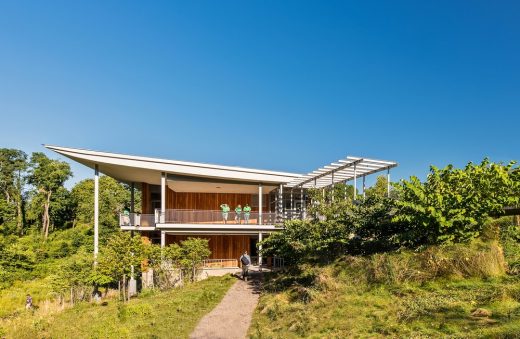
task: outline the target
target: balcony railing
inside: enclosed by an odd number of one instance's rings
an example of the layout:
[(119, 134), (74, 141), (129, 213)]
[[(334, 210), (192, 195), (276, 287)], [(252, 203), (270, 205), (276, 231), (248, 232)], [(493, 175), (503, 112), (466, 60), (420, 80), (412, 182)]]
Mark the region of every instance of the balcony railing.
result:
[(230, 211), (226, 213), (219, 210), (204, 210), (182, 209), (168, 209), (162, 214), (160, 209), (156, 209), (154, 214), (146, 214), (132, 213), (120, 215), (120, 226), (154, 227), (158, 223), (183, 224), (235, 224), (268, 225), (281, 224), (285, 220), (292, 220), (303, 219), (303, 212), (296, 210), (286, 210), (282, 213), (263, 212), (261, 215), (261, 221), (258, 211), (250, 212), (249, 214)]
[(205, 259), (207, 260), (203, 260), (203, 267), (206, 268), (217, 268), (238, 267), (238, 260), (236, 259)]
[(127, 214), (120, 214), (120, 226), (126, 226), (149, 227), (154, 227), (156, 222), (155, 223), (155, 218), (154, 214), (144, 214), (134, 213), (131, 213)]
[[(178, 209), (167, 209), (164, 214), (164, 218), (159, 214), (159, 220), (164, 219), (164, 223), (196, 224), (260, 224), (260, 217), (258, 212), (252, 212), (248, 214), (243, 213), (236, 213), (232, 211), (226, 213), (218, 210), (200, 210)], [(276, 213), (263, 212), (261, 216), (262, 220), (262, 224), (274, 224), (276, 221)]]

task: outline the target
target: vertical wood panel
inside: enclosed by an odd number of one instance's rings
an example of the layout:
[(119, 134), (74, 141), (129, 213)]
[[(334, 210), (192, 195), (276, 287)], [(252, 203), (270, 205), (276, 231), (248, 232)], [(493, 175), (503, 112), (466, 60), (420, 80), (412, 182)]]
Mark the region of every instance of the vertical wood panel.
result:
[(245, 249), (251, 254), (250, 243), (250, 236), (246, 235), (189, 235), (191, 236), (183, 235), (167, 235), (166, 240), (166, 244), (179, 243), (190, 237), (208, 239), (209, 241), (209, 247), (211, 251), (210, 259), (239, 259), (239, 258)]

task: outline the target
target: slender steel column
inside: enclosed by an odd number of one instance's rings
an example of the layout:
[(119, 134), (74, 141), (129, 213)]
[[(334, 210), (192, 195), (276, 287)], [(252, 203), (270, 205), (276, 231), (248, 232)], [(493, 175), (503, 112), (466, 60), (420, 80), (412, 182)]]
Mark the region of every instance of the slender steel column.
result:
[(356, 164), (354, 164), (354, 183), (353, 200), (357, 199), (356, 198), (357, 190), (357, 171)]
[(262, 221), (263, 205), (263, 187), (262, 183), (259, 183), (258, 189), (258, 193), (259, 197), (258, 198), (259, 204), (258, 217), (258, 221), (259, 225), (262, 225)]
[(290, 195), (290, 208), (292, 212), (293, 209), (293, 188), (291, 188)]
[(366, 176), (364, 174), (363, 176), (362, 186), (363, 194), (363, 200), (365, 200), (366, 196), (366, 194), (365, 189), (366, 191), (365, 180)]
[[(258, 264), (261, 271), (262, 261), (262, 257), (261, 253), (262, 249), (262, 245), (260, 244), (258, 247)], [(263, 239), (263, 233), (261, 232), (259, 232), (259, 243), (261, 243)]]
[(164, 248), (166, 245), (166, 233), (165, 231), (161, 231), (161, 248)]
[(283, 186), (284, 185), (280, 184), (279, 191), (279, 195), (278, 202), (279, 206), (278, 207), (280, 215), (281, 218), (284, 219), (284, 214), (283, 191)]
[(159, 221), (160, 219), (160, 223), (165, 223), (165, 219), (166, 201), (166, 174), (167, 173), (163, 172), (161, 174), (161, 211)]
[(387, 171), (387, 196), (390, 197), (390, 168), (388, 168)]
[(133, 181), (131, 184), (131, 194), (130, 209), (130, 213), (134, 213), (135, 205), (135, 184)]
[(95, 165), (94, 182), (94, 250), (95, 264), (97, 264), (97, 257), (99, 249), (99, 244), (98, 246), (99, 238), (99, 168), (97, 164)]
[(303, 186), (300, 191), (301, 195), (302, 212), (302, 219), (305, 219), (306, 217), (306, 203), (304, 193)]
[(331, 201), (334, 202), (334, 192), (335, 194), (334, 189), (334, 171), (332, 171), (331, 174)]

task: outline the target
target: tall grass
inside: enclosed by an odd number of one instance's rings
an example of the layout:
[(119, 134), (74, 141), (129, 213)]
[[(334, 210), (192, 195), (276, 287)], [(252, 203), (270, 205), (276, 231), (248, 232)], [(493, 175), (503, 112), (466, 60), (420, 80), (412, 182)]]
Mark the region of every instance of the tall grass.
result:
[[(363, 257), (347, 257), (338, 259), (334, 264), (322, 266), (302, 265), (292, 271), (270, 276), (264, 284), (265, 289), (262, 295), (249, 332), (251, 338), (297, 338), (301, 337), (322, 338), (371, 337), (482, 337), (513, 338), (520, 337), (520, 277), (505, 274), (507, 267), (502, 249), (497, 242), (477, 242), (472, 243), (428, 248), (416, 252), (408, 251), (380, 254)], [(490, 312), (491, 316), (477, 317), (471, 314), (478, 308), (484, 308)]]
[(351, 273), (352, 279), (369, 284), (395, 284), (411, 282), (420, 283), (440, 278), (483, 278), (496, 277), (505, 274), (507, 265), (504, 259), (503, 250), (497, 242), (474, 242), (470, 244), (460, 244), (445, 246), (433, 246), (418, 252), (406, 251), (391, 253), (376, 254), (366, 257), (349, 256), (339, 263), (339, 268)]

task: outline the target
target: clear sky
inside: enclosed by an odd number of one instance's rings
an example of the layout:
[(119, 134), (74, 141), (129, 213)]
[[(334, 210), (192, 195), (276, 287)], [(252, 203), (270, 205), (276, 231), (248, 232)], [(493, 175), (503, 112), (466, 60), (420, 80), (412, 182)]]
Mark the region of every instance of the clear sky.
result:
[[(347, 155), (396, 160), (401, 164), (392, 177), (400, 178), (415, 174), (423, 177), (430, 165), (463, 164), (488, 156), (495, 161), (520, 160), (520, 1), (512, 1), (238, 1), (101, 1), (0, 1), (0, 147), (20, 148), (28, 152), (43, 151), (42, 143), (158, 157), (299, 172), (307, 172)], [(74, 164), (75, 181), (91, 175), (91, 171)]]

